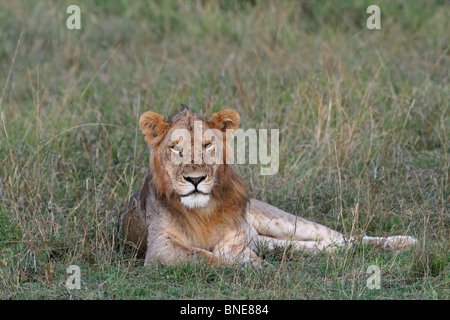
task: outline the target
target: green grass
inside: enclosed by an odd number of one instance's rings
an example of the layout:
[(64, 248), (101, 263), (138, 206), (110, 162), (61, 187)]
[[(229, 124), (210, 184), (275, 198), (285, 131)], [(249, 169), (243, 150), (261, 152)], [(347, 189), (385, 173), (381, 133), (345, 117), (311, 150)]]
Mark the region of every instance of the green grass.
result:
[[(372, 1), (328, 2), (309, 1), (268, 3), (260, 1), (115, 1), (80, 1), (82, 30), (69, 30), (65, 27), (67, 2), (2, 0), (0, 8), (0, 299), (237, 299), (450, 299), (449, 235), (450, 226), (449, 145), (449, 5), (444, 1), (380, 1), (382, 30), (366, 29), (366, 8)], [(179, 103), (187, 103), (196, 111), (209, 115), (227, 106), (236, 109), (241, 116), (243, 129), (280, 128), (280, 171), (275, 176), (260, 176), (258, 165), (235, 166), (249, 184), (253, 196), (304, 217), (347, 233), (378, 235), (407, 234), (419, 238), (418, 246), (400, 254), (360, 246), (332, 255), (283, 251), (261, 252), (275, 267), (259, 271), (227, 267), (211, 268), (199, 263), (156, 269), (147, 268), (119, 240), (117, 216), (146, 174), (150, 154), (136, 125), (140, 114), (149, 109), (168, 115), (179, 108)], [(81, 268), (81, 290), (68, 290), (65, 286), (67, 266), (74, 264)], [(368, 290), (366, 283), (370, 264), (381, 268), (381, 289)]]

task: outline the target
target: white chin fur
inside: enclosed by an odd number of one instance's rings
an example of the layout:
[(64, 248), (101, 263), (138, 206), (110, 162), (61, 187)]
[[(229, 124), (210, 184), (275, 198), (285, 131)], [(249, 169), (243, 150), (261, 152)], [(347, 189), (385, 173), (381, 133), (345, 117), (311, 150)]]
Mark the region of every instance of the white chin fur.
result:
[(185, 196), (181, 197), (181, 203), (186, 207), (189, 209), (199, 208), (203, 208), (206, 207), (209, 201), (210, 197), (211, 196), (199, 193), (195, 193), (188, 196)]

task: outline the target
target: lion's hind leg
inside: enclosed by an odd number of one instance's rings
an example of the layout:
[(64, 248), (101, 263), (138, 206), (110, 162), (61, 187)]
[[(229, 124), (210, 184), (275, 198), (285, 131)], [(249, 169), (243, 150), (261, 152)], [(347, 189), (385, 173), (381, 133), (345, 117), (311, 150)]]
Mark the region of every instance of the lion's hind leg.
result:
[(289, 247), (294, 250), (305, 251), (315, 253), (320, 252), (318, 251), (332, 252), (336, 249), (342, 246), (345, 242), (343, 239), (334, 241), (330, 241), (326, 239), (314, 241), (314, 240), (307, 241), (279, 239), (271, 237), (259, 235), (256, 241), (256, 247), (262, 248), (266, 248), (270, 251), (278, 247), (283, 248)]
[(139, 197), (138, 193), (136, 193), (131, 199), (125, 212), (123, 212), (120, 218), (120, 222), (122, 231), (122, 236), (125, 243), (133, 247), (137, 250), (138, 255), (143, 256), (147, 249), (147, 226), (144, 215), (142, 211), (139, 207)]
[(259, 201), (251, 198), (248, 216), (248, 221), (256, 231), (258, 235), (254, 242), (268, 243), (269, 249), (278, 246), (291, 246), (295, 249), (311, 251), (315, 252), (324, 250), (328, 252), (332, 252), (336, 249), (344, 246), (348, 247), (358, 242), (378, 246), (395, 251), (407, 249), (418, 242), (415, 238), (408, 236), (401, 236), (378, 237), (362, 236), (346, 238), (340, 233), (327, 227), (296, 216), (263, 202)]
[(303, 241), (288, 239), (279, 239), (267, 236), (259, 235), (255, 240), (256, 247), (268, 248), (268, 250), (272, 250), (278, 247), (284, 248), (289, 247), (296, 250), (311, 252), (316, 253), (320, 251), (333, 252), (337, 249), (344, 247), (350, 247), (357, 243), (369, 244), (373, 246), (377, 246), (394, 251), (399, 251), (407, 249), (416, 244), (418, 242), (415, 238), (408, 236), (373, 237), (366, 236), (358, 237), (354, 237), (350, 239), (344, 239), (330, 240), (328, 239)]
[(330, 243), (340, 241), (344, 238), (342, 234), (327, 227), (296, 216), (263, 202), (255, 199), (251, 199), (250, 204), (248, 220), (250, 224), (254, 227), (259, 235), (270, 237), (277, 239), (310, 242), (326, 241)]
[(418, 240), (410, 236), (396, 235), (398, 236), (378, 237), (362, 236), (361, 240), (363, 244), (364, 243), (382, 247), (394, 251), (398, 251), (407, 249), (416, 244)]

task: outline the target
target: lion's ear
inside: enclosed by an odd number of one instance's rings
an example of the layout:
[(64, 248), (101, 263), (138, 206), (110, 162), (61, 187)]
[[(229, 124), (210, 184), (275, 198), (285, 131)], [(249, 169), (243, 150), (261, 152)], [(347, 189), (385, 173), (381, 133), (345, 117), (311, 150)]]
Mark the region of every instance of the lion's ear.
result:
[(240, 118), (239, 114), (235, 111), (231, 109), (225, 109), (216, 113), (212, 116), (211, 121), (221, 130), (225, 132), (228, 129), (234, 130), (238, 129), (240, 122)]
[(163, 116), (162, 116), (157, 113), (150, 111), (148, 111), (141, 115), (139, 121), (139, 125), (142, 132), (145, 136), (147, 142), (150, 143), (156, 137), (162, 134), (168, 128), (169, 124), (166, 123)]

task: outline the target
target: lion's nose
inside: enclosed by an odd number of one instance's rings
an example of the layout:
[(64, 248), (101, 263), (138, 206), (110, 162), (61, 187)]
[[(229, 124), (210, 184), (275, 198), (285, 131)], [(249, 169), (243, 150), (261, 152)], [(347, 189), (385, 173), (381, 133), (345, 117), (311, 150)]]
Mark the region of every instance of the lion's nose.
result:
[(193, 184), (196, 188), (198, 185), (198, 184), (206, 178), (206, 176), (194, 177), (186, 176), (188, 177), (184, 176), (184, 179), (189, 182)]

